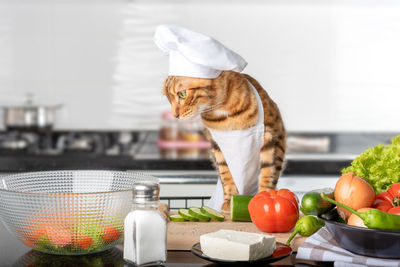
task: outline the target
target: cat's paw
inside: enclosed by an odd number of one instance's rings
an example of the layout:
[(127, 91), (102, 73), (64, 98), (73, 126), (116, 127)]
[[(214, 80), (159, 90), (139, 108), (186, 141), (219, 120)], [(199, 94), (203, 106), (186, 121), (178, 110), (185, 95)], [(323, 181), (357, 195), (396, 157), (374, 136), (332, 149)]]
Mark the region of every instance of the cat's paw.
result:
[(260, 186), (258, 189), (258, 193), (265, 191), (267, 191), (269, 190), (263, 187), (261, 188)]
[(225, 201), (222, 206), (221, 209), (222, 213), (225, 214), (230, 214), (230, 201)]
[(270, 186), (272, 187), (259, 187), (258, 189), (258, 193), (264, 191), (268, 191), (273, 189), (277, 189), (276, 188), (275, 186)]

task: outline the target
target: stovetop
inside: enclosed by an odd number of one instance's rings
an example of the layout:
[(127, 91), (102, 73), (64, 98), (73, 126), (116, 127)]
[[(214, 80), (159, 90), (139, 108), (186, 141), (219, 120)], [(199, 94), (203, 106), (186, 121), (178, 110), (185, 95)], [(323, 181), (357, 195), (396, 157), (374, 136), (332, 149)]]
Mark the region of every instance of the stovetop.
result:
[(122, 132), (114, 131), (107, 132), (85, 131), (22, 131), (15, 130), (11, 131), (0, 132), (0, 155), (56, 155), (77, 154), (108, 155), (132, 155), (136, 153), (136, 148), (138, 143), (139, 132), (130, 132), (126, 131)]

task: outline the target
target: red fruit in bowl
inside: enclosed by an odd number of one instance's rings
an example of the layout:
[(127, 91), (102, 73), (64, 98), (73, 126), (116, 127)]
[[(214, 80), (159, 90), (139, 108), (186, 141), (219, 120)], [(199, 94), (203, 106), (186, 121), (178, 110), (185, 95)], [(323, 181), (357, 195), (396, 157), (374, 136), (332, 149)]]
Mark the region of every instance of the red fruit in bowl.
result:
[(88, 234), (84, 233), (79, 233), (74, 239), (74, 246), (78, 248), (85, 249), (86, 249), (92, 245), (93, 244), (93, 240)]
[(105, 242), (110, 243), (116, 240), (120, 237), (120, 232), (118, 228), (112, 225), (107, 225), (104, 227), (104, 231), (103, 238)]
[(57, 246), (63, 247), (72, 244), (72, 237), (71, 232), (66, 229), (55, 226), (50, 225), (46, 225), (46, 230), (47, 236), (51, 243)]

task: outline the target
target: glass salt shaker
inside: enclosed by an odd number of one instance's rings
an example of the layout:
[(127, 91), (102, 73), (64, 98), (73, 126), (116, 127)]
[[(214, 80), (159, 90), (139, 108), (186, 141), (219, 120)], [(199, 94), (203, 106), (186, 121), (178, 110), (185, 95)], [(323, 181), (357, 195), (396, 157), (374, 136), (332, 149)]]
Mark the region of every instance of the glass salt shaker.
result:
[(160, 189), (158, 183), (142, 183), (138, 184), (135, 184), (133, 190), (133, 210), (125, 217), (124, 226), (124, 249), (123, 254), (124, 260), (137, 266), (158, 265), (165, 265), (167, 253), (166, 246), (167, 246), (166, 239), (166, 222), (165, 220), (157, 209), (159, 202), (159, 193)]

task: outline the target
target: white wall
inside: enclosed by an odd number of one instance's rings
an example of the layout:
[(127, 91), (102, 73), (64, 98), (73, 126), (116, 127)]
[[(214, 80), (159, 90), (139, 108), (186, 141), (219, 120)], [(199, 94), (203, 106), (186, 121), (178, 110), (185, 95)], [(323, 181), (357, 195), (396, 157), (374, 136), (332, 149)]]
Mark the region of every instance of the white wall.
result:
[(167, 60), (153, 44), (152, 37), (155, 25), (162, 23), (175, 23), (211, 35), (242, 55), (250, 63), (245, 71), (258, 79), (281, 108), (287, 127), (290, 131), (400, 131), (400, 106), (397, 102), (400, 96), (400, 2), (384, 0), (350, 0), (346, 1), (314, 0), (304, 1), (284, 0), (186, 1), (172, 0), (0, 0), (0, 105), (21, 104), (27, 93), (34, 93), (36, 102), (43, 104), (65, 104), (58, 114), (57, 129), (157, 129), (160, 111), (168, 109), (168, 103), (159, 91), (167, 72)]

